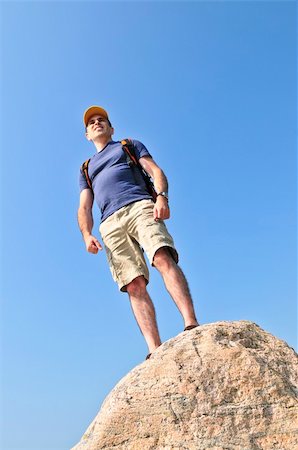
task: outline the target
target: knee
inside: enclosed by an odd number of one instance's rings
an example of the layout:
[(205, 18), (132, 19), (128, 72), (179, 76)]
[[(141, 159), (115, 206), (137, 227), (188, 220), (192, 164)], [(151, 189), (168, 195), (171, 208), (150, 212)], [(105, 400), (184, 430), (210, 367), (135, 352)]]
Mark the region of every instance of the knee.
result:
[(161, 248), (155, 253), (153, 261), (153, 265), (161, 272), (168, 271), (173, 265), (173, 264), (177, 265), (176, 264), (168, 249), (166, 248)]
[(140, 276), (136, 278), (126, 286), (127, 294), (128, 292), (129, 296), (136, 297), (140, 297), (144, 295), (146, 291), (146, 282), (143, 276)]

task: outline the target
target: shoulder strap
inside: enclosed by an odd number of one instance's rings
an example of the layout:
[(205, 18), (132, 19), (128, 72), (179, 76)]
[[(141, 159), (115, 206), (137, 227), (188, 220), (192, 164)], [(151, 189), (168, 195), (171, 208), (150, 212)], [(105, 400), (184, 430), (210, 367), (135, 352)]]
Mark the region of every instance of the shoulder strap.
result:
[(81, 171), (90, 189), (92, 190), (92, 185), (91, 181), (89, 177), (88, 170), (88, 166), (91, 158), (89, 158), (83, 163), (81, 167)]
[(150, 176), (141, 165), (138, 160), (136, 156), (134, 148), (135, 148), (132, 139), (128, 138), (127, 139), (121, 140), (121, 142), (123, 150), (126, 154), (128, 160), (128, 164), (137, 166), (140, 171), (146, 185), (147, 189), (149, 193), (152, 197), (153, 201), (156, 201), (157, 195), (154, 186), (154, 184)]
[(132, 139), (128, 138), (126, 139), (121, 140), (122, 147), (125, 152), (133, 163), (134, 165), (139, 166), (139, 163), (136, 157), (134, 149), (134, 145), (132, 141)]

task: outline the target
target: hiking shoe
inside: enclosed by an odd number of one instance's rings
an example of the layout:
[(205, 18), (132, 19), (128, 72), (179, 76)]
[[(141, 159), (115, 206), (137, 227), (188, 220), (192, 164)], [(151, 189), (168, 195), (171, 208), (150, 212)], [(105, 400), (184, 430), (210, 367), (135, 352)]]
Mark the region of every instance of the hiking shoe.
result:
[(184, 331), (188, 331), (195, 328), (199, 326), (200, 325), (190, 325), (186, 327), (185, 327)]

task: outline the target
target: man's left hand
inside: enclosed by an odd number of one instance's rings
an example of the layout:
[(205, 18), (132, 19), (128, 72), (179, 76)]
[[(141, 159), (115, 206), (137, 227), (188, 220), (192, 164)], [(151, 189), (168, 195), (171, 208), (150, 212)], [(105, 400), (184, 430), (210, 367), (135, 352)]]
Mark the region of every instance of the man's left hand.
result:
[(164, 196), (159, 195), (156, 200), (156, 204), (155, 202), (153, 213), (155, 221), (168, 219), (170, 216), (170, 212), (169, 208), (168, 201)]

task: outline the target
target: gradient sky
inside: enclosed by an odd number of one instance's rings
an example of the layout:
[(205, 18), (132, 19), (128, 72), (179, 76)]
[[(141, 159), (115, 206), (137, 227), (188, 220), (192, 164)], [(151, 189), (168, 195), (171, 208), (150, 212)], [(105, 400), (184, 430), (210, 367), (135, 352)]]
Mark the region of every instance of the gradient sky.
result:
[[(130, 370), (145, 359), (147, 350), (133, 317), (126, 294), (120, 294), (111, 277), (104, 253), (92, 256), (86, 252), (77, 224), (76, 215), (79, 195), (78, 172), (80, 164), (95, 151), (84, 137), (81, 114), (90, 104), (99, 104), (107, 109), (115, 129), (115, 140), (131, 136), (143, 142), (169, 178), (171, 215), (168, 225), (180, 254), (181, 265), (189, 281), (200, 323), (249, 319), (295, 347), (297, 329), (296, 292), (296, 1), (100, 2), (23, 2), (1, 2), (1, 257), (1, 367), (2, 450), (67, 450), (79, 440), (113, 386)], [(167, 340), (181, 332), (183, 323), (159, 276), (151, 270), (150, 293), (155, 303), (162, 339)], [(99, 212), (94, 208), (94, 233), (98, 236)]]

